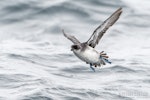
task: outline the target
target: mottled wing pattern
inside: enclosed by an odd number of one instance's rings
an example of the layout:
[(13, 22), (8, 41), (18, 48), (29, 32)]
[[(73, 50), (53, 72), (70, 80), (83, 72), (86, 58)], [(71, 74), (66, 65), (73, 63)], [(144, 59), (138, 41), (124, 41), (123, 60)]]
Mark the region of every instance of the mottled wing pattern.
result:
[(99, 42), (99, 41), (107, 30), (108, 30), (108, 28), (114, 24), (118, 19), (122, 12), (122, 8), (120, 8), (117, 10), (107, 19), (99, 26), (95, 29), (93, 33), (87, 42), (89, 46), (93, 47), (94, 48)]
[(74, 44), (80, 44), (79, 40), (74, 37), (74, 36), (66, 34), (63, 29), (62, 31), (65, 37), (72, 41)]

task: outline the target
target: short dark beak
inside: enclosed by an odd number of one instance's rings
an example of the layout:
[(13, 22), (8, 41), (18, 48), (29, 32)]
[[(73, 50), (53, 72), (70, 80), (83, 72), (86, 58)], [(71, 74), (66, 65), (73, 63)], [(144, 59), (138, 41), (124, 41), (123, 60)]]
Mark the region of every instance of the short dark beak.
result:
[(72, 47), (71, 50), (72, 51), (73, 51)]

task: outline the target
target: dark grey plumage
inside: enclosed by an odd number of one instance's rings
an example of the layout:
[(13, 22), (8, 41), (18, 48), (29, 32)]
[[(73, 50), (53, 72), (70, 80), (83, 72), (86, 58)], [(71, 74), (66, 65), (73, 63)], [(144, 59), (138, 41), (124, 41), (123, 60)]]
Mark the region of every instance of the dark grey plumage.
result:
[(62, 30), (63, 33), (65, 37), (72, 41), (74, 44), (80, 44), (79, 40), (77, 39), (73, 36), (69, 35), (64, 32), (64, 30)]
[[(120, 8), (117, 10), (107, 19), (99, 26), (95, 29), (93, 33), (86, 43), (90, 46), (94, 48), (99, 42), (102, 37), (104, 34), (109, 28), (110, 27), (117, 21), (120, 16), (122, 12), (122, 8)], [(70, 40), (75, 44), (79, 44), (77, 45), (81, 44), (79, 40), (75, 37), (71, 35), (66, 34), (63, 29), (62, 31), (63, 33), (65, 37), (66, 37)]]
[(109, 28), (111, 26), (117, 21), (122, 12), (122, 8), (120, 8), (116, 11), (107, 19), (99, 26), (95, 29), (93, 33), (87, 42), (89, 45), (90, 46), (94, 48), (99, 42), (100, 38), (101, 39), (104, 34)]

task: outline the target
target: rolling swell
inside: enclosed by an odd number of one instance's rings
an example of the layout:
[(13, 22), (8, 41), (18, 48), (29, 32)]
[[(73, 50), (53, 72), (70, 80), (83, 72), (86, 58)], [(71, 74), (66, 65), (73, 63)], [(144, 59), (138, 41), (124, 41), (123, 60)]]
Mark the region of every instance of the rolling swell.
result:
[[(150, 81), (149, 76), (150, 66), (149, 57), (150, 57), (149, 52), (149, 27), (150, 25), (148, 21), (150, 17), (149, 14), (145, 13), (139, 11), (134, 3), (126, 0), (117, 1), (113, 0), (106, 1), (100, 0), (62, 0), (58, 1), (40, 0), (41, 1), (33, 0), (16, 0), (15, 2), (10, 0), (1, 0), (0, 3), (0, 72), (0, 99), (3, 100), (60, 100), (114, 100), (139, 100), (141, 99), (148, 100), (150, 96), (149, 87)], [(113, 63), (110, 65), (108, 64), (99, 68), (96, 68), (96, 73), (92, 72), (88, 65), (78, 59), (70, 50), (71, 42), (66, 39), (62, 34), (61, 29), (64, 28), (67, 33), (74, 35), (83, 42), (88, 38), (95, 28), (99, 25), (119, 7), (123, 7), (123, 13), (118, 21), (104, 36), (100, 43), (96, 48), (99, 52), (103, 50), (108, 53)], [(147, 11), (146, 5), (144, 6), (137, 6), (142, 8)], [(147, 1), (142, 1), (142, 3)]]

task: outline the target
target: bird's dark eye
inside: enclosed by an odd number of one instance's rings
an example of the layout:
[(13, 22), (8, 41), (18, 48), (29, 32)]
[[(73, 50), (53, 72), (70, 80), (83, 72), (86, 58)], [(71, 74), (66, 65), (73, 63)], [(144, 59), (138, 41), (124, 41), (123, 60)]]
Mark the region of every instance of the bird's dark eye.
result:
[(75, 44), (74, 49), (78, 49), (78, 46), (76, 45)]
[(72, 48), (78, 50), (80, 47), (77, 45), (73, 45)]

